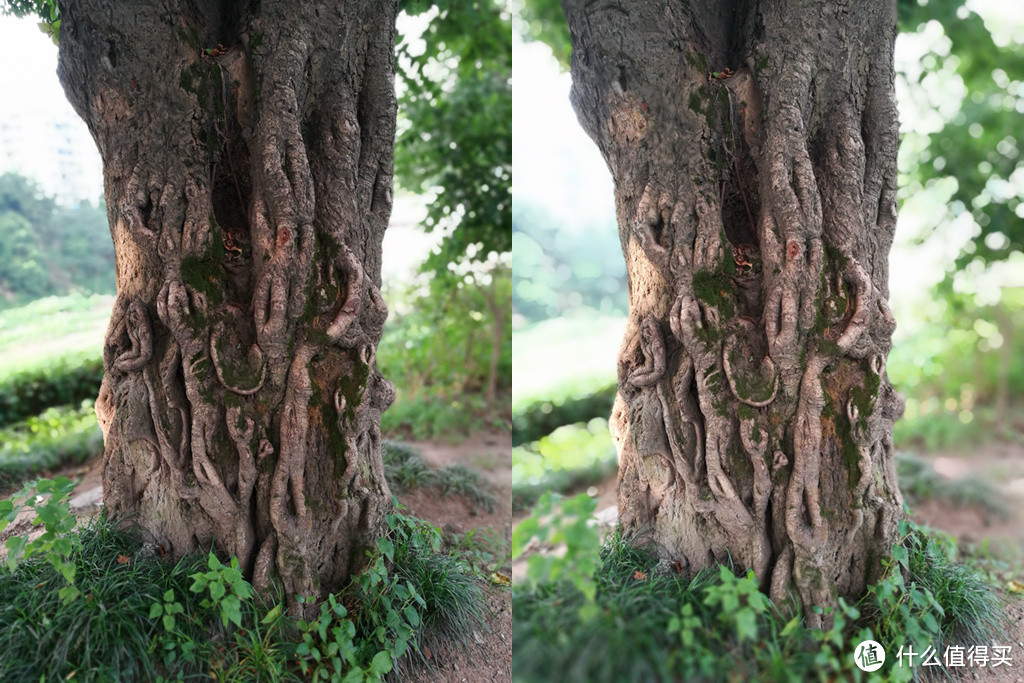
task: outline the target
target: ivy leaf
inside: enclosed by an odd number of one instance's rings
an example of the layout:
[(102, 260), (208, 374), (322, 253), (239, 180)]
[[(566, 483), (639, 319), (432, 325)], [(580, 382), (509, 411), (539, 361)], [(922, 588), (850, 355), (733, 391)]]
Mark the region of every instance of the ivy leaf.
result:
[(229, 597), (221, 605), (222, 615), (225, 625), (229, 620), (239, 627), (241, 627), (241, 619), (240, 602), (237, 598)]
[(373, 675), (382, 676), (392, 670), (393, 666), (390, 652), (386, 651), (379, 651), (374, 657), (370, 666), (370, 671)]
[(896, 545), (893, 549), (893, 558), (898, 561), (901, 566), (908, 567), (909, 559), (907, 549), (901, 545)]

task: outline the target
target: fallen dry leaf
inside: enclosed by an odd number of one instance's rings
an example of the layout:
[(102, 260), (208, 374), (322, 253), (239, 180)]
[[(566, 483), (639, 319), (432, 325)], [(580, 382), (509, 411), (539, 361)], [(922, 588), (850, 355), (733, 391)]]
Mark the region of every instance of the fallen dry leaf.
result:
[(634, 571), (633, 579), (640, 581), (647, 579), (647, 574), (639, 570)]
[(119, 554), (117, 558), (117, 562), (120, 564), (128, 564), (130, 563), (130, 559), (129, 557), (122, 554)]

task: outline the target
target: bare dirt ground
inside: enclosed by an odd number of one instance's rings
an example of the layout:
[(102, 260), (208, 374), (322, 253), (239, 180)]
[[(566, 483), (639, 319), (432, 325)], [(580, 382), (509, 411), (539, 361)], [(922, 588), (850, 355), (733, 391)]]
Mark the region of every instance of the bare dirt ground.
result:
[[(512, 529), (510, 478), (511, 437), (507, 432), (473, 436), (456, 446), (427, 442), (407, 442), (433, 467), (463, 464), (481, 472), (492, 486), (498, 503), (493, 512), (482, 509), (459, 497), (442, 498), (430, 490), (416, 489), (398, 497), (412, 515), (429, 521), (448, 533), (463, 534), (472, 529), (491, 529), (509, 543)], [(436, 671), (417, 679), (434, 683), (499, 683), (511, 681), (512, 631), (511, 597), (509, 587), (491, 586), (486, 589), (490, 613), (487, 617), (487, 633), (473, 633), (474, 643), (451, 660), (436, 663)]]
[[(428, 442), (407, 442), (433, 467), (442, 467), (460, 463), (480, 472), (492, 486), (497, 503), (495, 510), (489, 511), (458, 496), (442, 497), (432, 490), (416, 489), (400, 494), (399, 499), (408, 509), (408, 514), (430, 522), (444, 531), (446, 536), (461, 535), (473, 529), (489, 530), (503, 539), (507, 547), (512, 529), (509, 456), (513, 447), (508, 433), (472, 435), (461, 444), (451, 445)], [(511, 681), (512, 629), (511, 596), (508, 586), (492, 585), (485, 588), (488, 610), (485, 614), (486, 628), (481, 632), (474, 632), (467, 647), (453, 657), (439, 654), (433, 662), (434, 670), (417, 673), (415, 681), (426, 683), (501, 683)], [(49, 477), (62, 475), (79, 481), (71, 497), (72, 510), (83, 520), (99, 513), (102, 500), (101, 477), (102, 461), (98, 458), (83, 465), (42, 474)], [(0, 553), (6, 538), (29, 530), (34, 513), (30, 510), (24, 512), (0, 534)]]
[(1005, 569), (999, 572), (1002, 583), (1000, 595), (1005, 602), (1004, 619), (1004, 632), (996, 638), (998, 644), (1011, 646), (1012, 668), (972, 668), (972, 680), (1024, 682), (1024, 601), (1020, 593), (1011, 593), (1007, 588), (1011, 580), (1024, 583), (1024, 445), (1017, 443), (994, 443), (965, 452), (946, 452), (927, 454), (927, 458), (939, 474), (954, 481), (974, 477), (992, 483), (1007, 508), (1005, 517), (975, 505), (958, 506), (946, 500), (932, 499), (914, 505), (912, 518), (918, 522), (946, 532), (955, 537), (961, 548), (997, 558), (1005, 563)]

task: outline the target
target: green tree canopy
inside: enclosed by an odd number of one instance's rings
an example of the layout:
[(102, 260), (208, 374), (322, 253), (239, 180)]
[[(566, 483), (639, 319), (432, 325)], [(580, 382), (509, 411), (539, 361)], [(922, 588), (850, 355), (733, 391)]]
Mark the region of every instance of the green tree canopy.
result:
[(1021, 200), (1024, 172), (1021, 168), (1020, 144), (1024, 144), (1024, 81), (1024, 46), (1012, 41), (1000, 45), (978, 14), (960, 0), (900, 0), (898, 7), (901, 32), (929, 35), (928, 48), (918, 72), (901, 74), (914, 98), (938, 108), (939, 102), (928, 100), (928, 92), (941, 83), (943, 99), (958, 90), (964, 94), (957, 109), (945, 112), (945, 121), (921, 140), (905, 141), (901, 162), (903, 194), (904, 198), (941, 182), (952, 189), (945, 221), (969, 217), (976, 231), (952, 264), (942, 289), (950, 291), (954, 274), (971, 266), (976, 270), (1006, 259), (1024, 248), (1024, 205)]
[(428, 0), (408, 0), (403, 9), (410, 15), (430, 18), (419, 40), (401, 39), (398, 48), (399, 68), (402, 80), (400, 103), (402, 122), (396, 149), (396, 175), (402, 185), (412, 190), (433, 193), (425, 224), (427, 231), (442, 230), (445, 236), (438, 251), (429, 257), (423, 268), (443, 275), (451, 264), (485, 261), (492, 252), (502, 253), (511, 250), (511, 25), (506, 6), (498, 0), (457, 0), (440, 4)]

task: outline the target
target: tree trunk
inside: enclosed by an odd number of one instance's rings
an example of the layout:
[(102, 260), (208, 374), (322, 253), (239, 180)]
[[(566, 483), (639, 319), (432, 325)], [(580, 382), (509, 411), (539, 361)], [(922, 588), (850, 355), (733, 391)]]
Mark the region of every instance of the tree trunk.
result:
[(619, 392), (611, 423), (620, 456), (619, 514), (626, 531), (651, 531), (664, 556), (688, 576), (713, 563), (732, 561), (754, 570), (773, 600), (780, 601), (794, 587), (812, 626), (824, 623), (810, 608), (861, 595), (893, 543), (902, 505), (894, 468), (891, 427), (904, 405), (886, 378), (885, 365), (895, 324), (887, 303), (887, 259), (895, 226), (897, 123), (892, 77), (896, 15), (894, 2), (680, 2), (596, 3), (563, 2), (572, 36), (573, 103), (582, 124), (601, 149), (615, 179), (618, 223), (630, 281), (630, 317), (619, 357)]
[(103, 480), (105, 505), (116, 516), (131, 516), (173, 557), (214, 545), (237, 558), (260, 589), (279, 579), (293, 608), (295, 596), (318, 596), (338, 588), (358, 567), (379, 532), (391, 501), (380, 454), (380, 416), (393, 399), (394, 389), (377, 371), (374, 354), (388, 312), (379, 294), (381, 243), (389, 218), (396, 105), (393, 92), (395, 3), (372, 0), (221, 2), (76, 0), (61, 2), (60, 77), (70, 101), (88, 125), (103, 157), (108, 215), (117, 256), (117, 297), (105, 344), (105, 376), (96, 408), (105, 437)]

